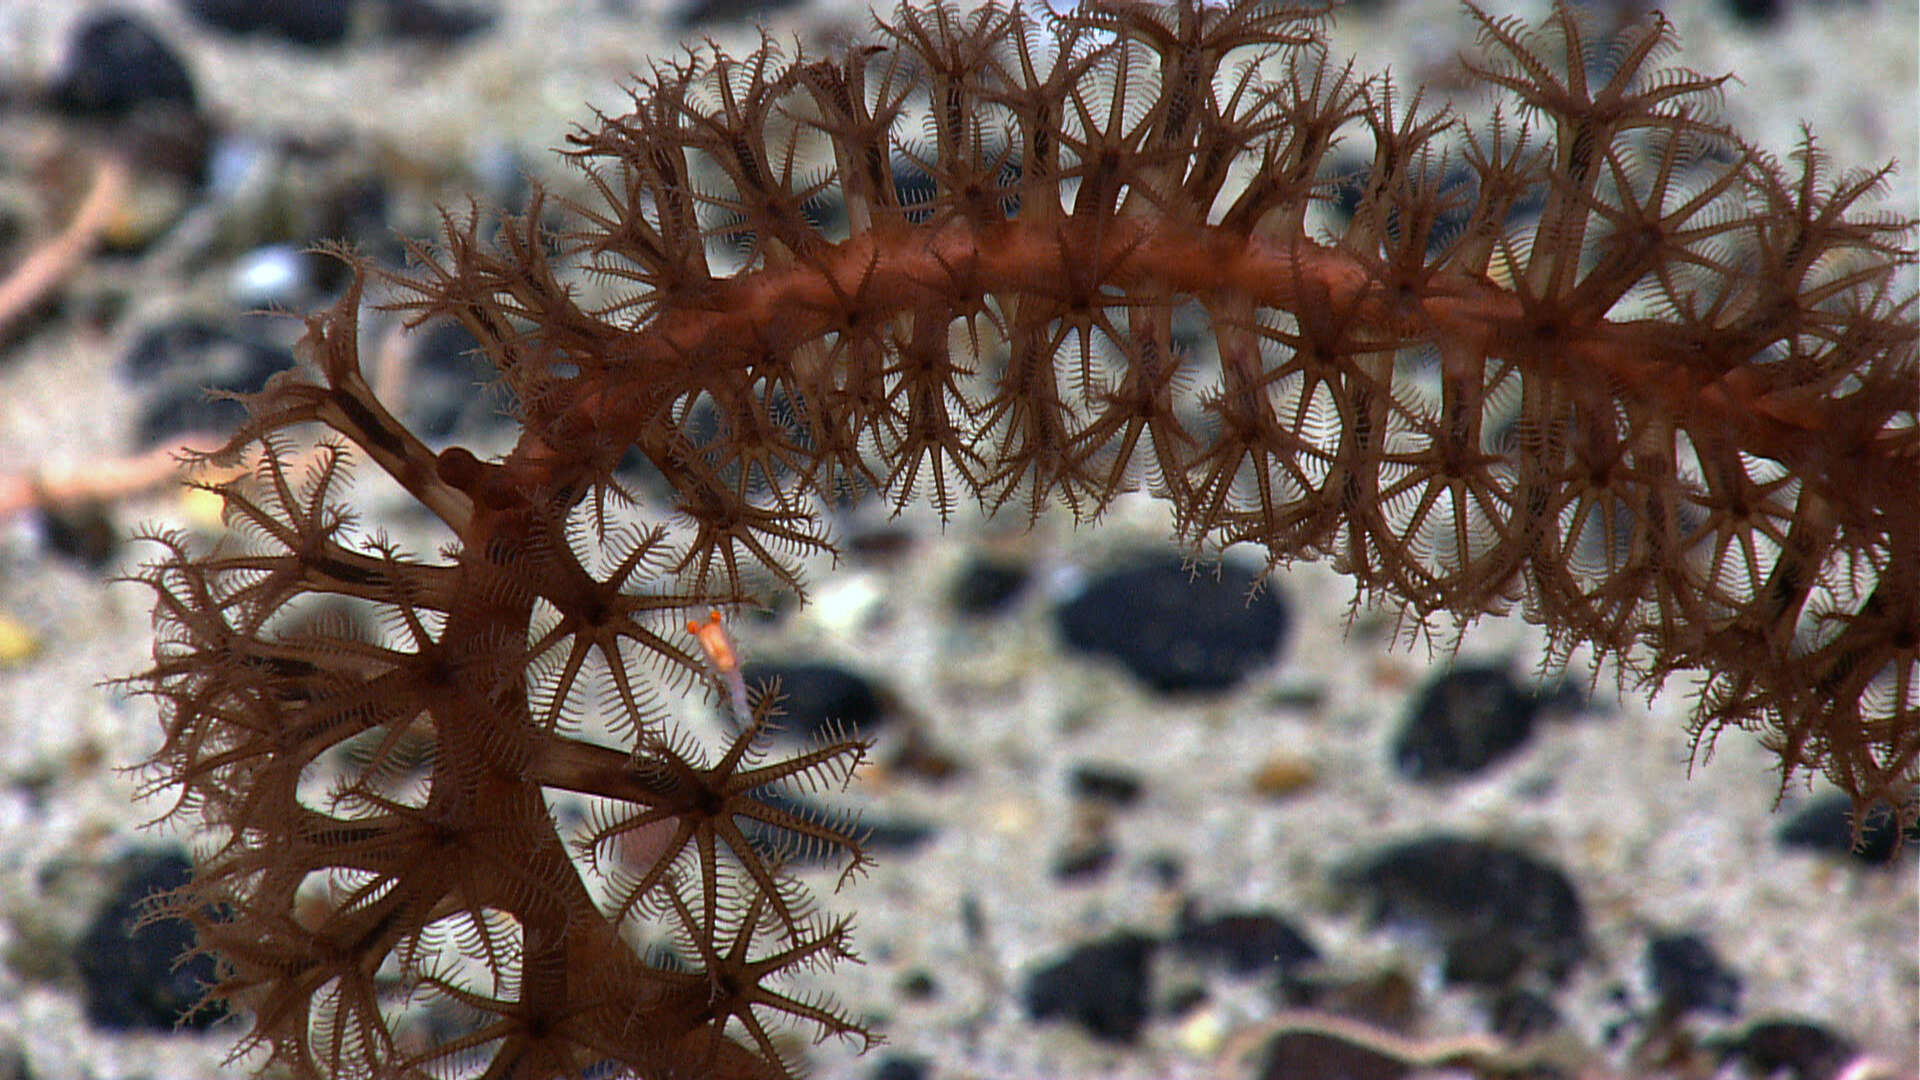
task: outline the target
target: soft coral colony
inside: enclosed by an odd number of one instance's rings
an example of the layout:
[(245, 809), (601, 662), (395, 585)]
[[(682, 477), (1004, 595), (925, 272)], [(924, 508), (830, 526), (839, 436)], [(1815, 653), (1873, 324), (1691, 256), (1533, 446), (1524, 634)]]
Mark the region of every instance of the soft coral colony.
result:
[[(411, 321), (457, 320), (515, 401), (518, 444), (497, 460), (427, 447), (379, 401), (360, 370), (358, 287), (308, 326), (302, 369), (270, 383), (218, 461), (252, 463), (247, 477), (218, 484), (233, 537), (208, 554), (170, 533), (144, 579), (157, 593), (161, 644), (141, 686), (160, 699), (168, 737), (151, 768), (209, 834), (195, 883), (171, 900), (223, 964), (215, 994), (250, 1011), (253, 1044), (302, 1075), (575, 1076), (617, 1063), (639, 1075), (784, 1076), (775, 1023), (865, 1039), (862, 1027), (783, 978), (853, 956), (848, 919), (824, 914), (785, 868), (801, 850), (866, 864), (857, 827), (786, 799), (792, 789), (844, 784), (866, 749), (852, 738), (767, 758), (764, 703), (735, 706), (740, 734), (710, 753), (656, 703), (659, 687), (697, 683), (739, 701), (710, 611), (758, 602), (761, 581), (800, 591), (798, 556), (830, 547), (820, 505), (849, 491), (1035, 513), (1059, 503), (1087, 521), (1132, 489), (1164, 498), (1188, 547), (1259, 546), (1275, 563), (1323, 558), (1420, 619), (1520, 609), (1565, 653), (1584, 645), (1645, 685), (1701, 670), (1696, 732), (1752, 727), (1780, 753), (1785, 774), (1819, 767), (1859, 800), (1911, 809), (1920, 733), (1920, 476), (1910, 224), (1865, 209), (1887, 172), (1834, 172), (1809, 136), (1783, 159), (1757, 151), (1711, 118), (1723, 80), (1657, 66), (1674, 43), (1661, 17), (1603, 36), (1563, 8), (1535, 28), (1468, 9), (1482, 40), (1466, 71), (1498, 104), (1469, 118), (1326, 54), (1326, 12), (1254, 2), (1163, 7), (1112, 0), (1044, 21), (1017, 8), (902, 7), (867, 45), (823, 60), (696, 50), (640, 82), (629, 113), (575, 133), (568, 150), (591, 192), (576, 204), (547, 194), (495, 232), (476, 211), (399, 272), (354, 260)], [(438, 557), (416, 556), (361, 528), (336, 489), (350, 460), (369, 459), (456, 536)], [(593, 797), (591, 828), (571, 844), (555, 828), (548, 790)], [(463, 1016), (458, 1035), (424, 1042), (411, 1027), (428, 1007)], [(620, 479), (639, 457), (672, 494), (648, 499)], [(309, 779), (325, 761), (342, 779), (317, 792)]]

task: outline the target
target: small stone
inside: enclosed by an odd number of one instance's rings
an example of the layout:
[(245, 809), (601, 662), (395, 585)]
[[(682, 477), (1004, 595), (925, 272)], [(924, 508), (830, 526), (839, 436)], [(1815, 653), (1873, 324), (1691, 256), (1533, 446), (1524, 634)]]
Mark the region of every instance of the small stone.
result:
[(1170, 889), (1178, 885), (1185, 875), (1185, 867), (1179, 855), (1170, 852), (1162, 851), (1147, 856), (1143, 861), (1141, 866), (1147, 877), (1158, 886), (1165, 889)]
[(833, 664), (813, 662), (779, 663), (754, 661), (743, 665), (742, 674), (750, 694), (760, 693), (763, 686), (775, 686), (774, 725), (785, 736), (809, 739), (871, 735), (881, 724), (886, 715), (873, 684), (863, 676)]
[(1055, 880), (1071, 884), (1082, 884), (1102, 877), (1112, 866), (1118, 852), (1110, 838), (1103, 836), (1092, 836), (1073, 842), (1055, 858), (1051, 871)]
[(1217, 573), (1193, 570), (1175, 559), (1101, 575), (1057, 612), (1057, 622), (1066, 645), (1079, 651), (1114, 658), (1145, 685), (1164, 693), (1225, 691), (1275, 661), (1289, 621), (1284, 603), (1273, 583), (1233, 566), (1222, 566)]
[(930, 973), (923, 970), (916, 970), (904, 976), (899, 983), (899, 992), (904, 999), (916, 1001), (925, 1001), (935, 999), (939, 994), (939, 983)]
[(1283, 798), (1308, 790), (1317, 780), (1317, 768), (1311, 759), (1285, 751), (1280, 751), (1268, 756), (1254, 773), (1250, 784), (1254, 793), (1269, 798)]
[(1024, 589), (1029, 579), (1026, 568), (1005, 563), (976, 559), (968, 564), (948, 587), (949, 602), (958, 613), (967, 616), (978, 617), (1001, 613), (1011, 606), (1012, 602)]
[(874, 1080), (925, 1080), (932, 1075), (931, 1062), (926, 1058), (915, 1055), (887, 1054), (876, 1065), (871, 1075)]
[(870, 852), (885, 852), (897, 854), (912, 851), (928, 843), (938, 832), (937, 826), (909, 819), (899, 818), (872, 820), (862, 817), (857, 831), (863, 847)]
[(1920, 824), (1909, 826), (1903, 840), (1898, 834), (1892, 815), (1881, 809), (1869, 817), (1862, 832), (1859, 846), (1855, 847), (1852, 823), (1852, 801), (1842, 792), (1829, 792), (1812, 800), (1798, 809), (1776, 829), (1775, 838), (1781, 846), (1807, 848), (1835, 858), (1848, 858), (1873, 866), (1886, 866), (1894, 862), (1898, 850), (1912, 851), (1920, 843)]
[(1497, 989), (1511, 985), (1527, 968), (1529, 955), (1523, 943), (1498, 928), (1482, 930), (1469, 930), (1448, 938), (1444, 943), (1442, 975), (1446, 984), (1487, 987)]
[(1102, 804), (1115, 808), (1124, 808), (1136, 804), (1143, 792), (1143, 783), (1137, 775), (1121, 767), (1095, 764), (1079, 764), (1070, 771), (1069, 780), (1074, 795), (1081, 800)]
[(112, 562), (124, 530), (114, 521), (108, 504), (90, 501), (84, 503), (45, 507), (40, 513), (42, 543), (48, 551), (79, 563), (96, 572), (104, 570)]
[(1677, 1017), (1690, 1012), (1699, 1011), (1732, 1017), (1737, 1015), (1742, 986), (1741, 978), (1726, 967), (1707, 941), (1695, 933), (1659, 934), (1649, 940), (1644, 962), (1659, 1012), (1666, 1017)]
[(1268, 911), (1239, 912), (1195, 919), (1190, 906), (1181, 914), (1181, 923), (1172, 940), (1173, 947), (1182, 955), (1200, 962), (1220, 965), (1232, 974), (1243, 976), (1268, 971), (1285, 972), (1295, 967), (1317, 961), (1321, 954), (1287, 919)]
[(438, 45), (450, 45), (490, 29), (496, 21), (494, 14), (478, 9), (441, 3), (436, 0), (387, 0), (383, 30), (386, 36), (398, 40), (418, 41)]
[(1721, 6), (1737, 22), (1751, 29), (1769, 29), (1777, 24), (1786, 8), (1785, 0), (1724, 0)]
[(675, 18), (678, 28), (684, 30), (720, 23), (739, 22), (767, 22), (770, 16), (795, 6), (800, 0), (685, 0)]
[(895, 521), (880, 523), (860, 520), (846, 535), (843, 547), (849, 557), (866, 564), (883, 565), (895, 562), (912, 551), (920, 539), (918, 532)]
[(1114, 1042), (1134, 1042), (1148, 1015), (1151, 996), (1151, 960), (1155, 945), (1151, 938), (1136, 933), (1124, 932), (1076, 947), (1064, 957), (1033, 972), (1027, 978), (1022, 997), (1030, 1019), (1038, 1022), (1060, 1017), (1078, 1024), (1099, 1040)]
[(1389, 1030), (1406, 1030), (1416, 1025), (1422, 1012), (1421, 991), (1414, 977), (1404, 970), (1395, 967), (1356, 976), (1315, 970), (1293, 975), (1281, 983), (1282, 998), (1289, 1006), (1306, 1007), (1350, 1018)]
[(190, 111), (196, 106), (196, 93), (189, 71), (171, 46), (142, 17), (112, 10), (88, 17), (76, 25), (61, 72), (49, 90), (53, 106), (75, 116), (124, 117), (144, 106), (178, 107)]
[(1414, 780), (1434, 781), (1472, 774), (1515, 752), (1532, 734), (1539, 707), (1538, 699), (1519, 687), (1508, 670), (1502, 665), (1463, 665), (1439, 674), (1423, 688), (1392, 745), (1393, 763), (1402, 774)]
[(374, 30), (385, 38), (447, 44), (491, 28), (496, 18), (487, 12), (425, 0), (301, 0), (187, 0), (188, 11), (206, 25), (237, 35), (264, 35), (309, 48), (324, 48), (343, 45), (357, 26)]
[(1487, 986), (1536, 968), (1558, 983), (1586, 956), (1588, 933), (1583, 906), (1566, 874), (1526, 852), (1471, 838), (1440, 835), (1394, 844), (1347, 867), (1336, 876), (1341, 885), (1368, 898), (1377, 921), (1409, 924), (1429, 931), (1447, 953), (1448, 976)]
[(263, 34), (308, 47), (323, 47), (341, 44), (347, 38), (353, 0), (186, 0), (186, 11), (205, 25), (236, 35)]
[(138, 925), (152, 897), (188, 883), (192, 864), (181, 854), (142, 852), (123, 858), (118, 872), (123, 882), (95, 918), (77, 946), (75, 960), (85, 991), (86, 1014), (93, 1024), (109, 1030), (173, 1031), (179, 1025), (201, 1030), (221, 1018), (225, 1010), (217, 1008), (189, 1012), (215, 978), (214, 958), (200, 954), (180, 963), (180, 958), (193, 946), (194, 932), (187, 922), (176, 917)]
[(1755, 1022), (1737, 1034), (1708, 1040), (1707, 1045), (1719, 1053), (1722, 1065), (1737, 1061), (1748, 1076), (1780, 1080), (1833, 1080), (1854, 1056), (1855, 1050), (1850, 1041), (1815, 1022), (1785, 1019), (1766, 1019)]

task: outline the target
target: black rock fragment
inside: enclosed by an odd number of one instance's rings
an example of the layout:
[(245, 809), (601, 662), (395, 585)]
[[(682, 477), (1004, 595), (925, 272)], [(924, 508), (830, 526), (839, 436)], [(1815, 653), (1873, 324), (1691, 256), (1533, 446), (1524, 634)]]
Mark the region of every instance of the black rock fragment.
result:
[(1057, 610), (1057, 623), (1066, 645), (1079, 651), (1114, 658), (1145, 685), (1164, 693), (1225, 691), (1276, 659), (1289, 622), (1285, 603), (1273, 583), (1232, 565), (1196, 572), (1177, 560), (1166, 560), (1105, 574), (1090, 581), (1081, 593)]
[(1852, 802), (1844, 793), (1830, 792), (1813, 799), (1797, 810), (1775, 830), (1775, 839), (1781, 846), (1806, 848), (1837, 858), (1849, 858), (1871, 866), (1890, 866), (1900, 851), (1913, 851), (1920, 842), (1920, 823), (1908, 827), (1902, 837), (1892, 815), (1883, 809), (1869, 816), (1862, 831), (1859, 846), (1854, 843)]
[(1236, 912), (1197, 918), (1191, 904), (1182, 911), (1180, 923), (1170, 943), (1179, 954), (1203, 963), (1217, 964), (1233, 974), (1242, 976), (1271, 971), (1283, 973), (1295, 967), (1317, 961), (1320, 955), (1308, 939), (1286, 919), (1269, 911)]
[(1029, 576), (1024, 567), (983, 559), (975, 559), (962, 569), (948, 589), (949, 603), (962, 615), (979, 617), (1000, 613), (1008, 608), (1025, 587)]
[(743, 665), (742, 674), (751, 695), (767, 685), (776, 688), (774, 725), (783, 736), (807, 739), (871, 736), (886, 718), (879, 693), (866, 677), (831, 663), (815, 662), (782, 663), (751, 661)]
[(1032, 1021), (1060, 1018), (1075, 1022), (1096, 1038), (1114, 1042), (1133, 1042), (1148, 1017), (1151, 994), (1151, 959), (1156, 945), (1152, 939), (1136, 933), (1124, 932), (1076, 947), (1064, 957), (1029, 974), (1021, 997)]
[(1429, 932), (1446, 951), (1446, 972), (1451, 981), (1498, 986), (1537, 970), (1557, 984), (1586, 956), (1589, 936), (1583, 906), (1571, 882), (1560, 870), (1524, 851), (1467, 837), (1437, 835), (1394, 844), (1347, 866), (1336, 876), (1339, 884), (1366, 898), (1377, 921), (1408, 924)]
[(121, 883), (96, 916), (78, 944), (75, 959), (84, 989), (86, 1014), (91, 1023), (108, 1030), (172, 1031), (180, 1024), (200, 1030), (221, 1018), (225, 1010), (214, 1008), (189, 1013), (216, 977), (213, 957), (200, 954), (180, 964), (180, 957), (194, 945), (194, 930), (184, 919), (172, 918), (139, 925), (153, 896), (186, 885), (191, 873), (191, 862), (178, 852), (138, 852), (125, 857), (118, 868)]
[(1710, 1038), (1706, 1044), (1718, 1053), (1722, 1064), (1738, 1063), (1748, 1076), (1763, 1077), (1773, 1080), (1832, 1080), (1852, 1059), (1856, 1051), (1849, 1040), (1812, 1021), (1793, 1019), (1763, 1019), (1730, 1036)]
[(1697, 1011), (1732, 1017), (1737, 1015), (1742, 982), (1739, 976), (1727, 968), (1708, 942), (1696, 933), (1658, 934), (1648, 941), (1644, 962), (1659, 1012), (1670, 1018)]
[(48, 90), (52, 106), (70, 115), (96, 117), (123, 117), (145, 106), (178, 107), (191, 111), (196, 107), (197, 95), (187, 67), (174, 50), (147, 21), (134, 14), (108, 10), (86, 18), (75, 27), (61, 70)]
[(1409, 779), (1431, 782), (1472, 774), (1512, 754), (1529, 739), (1543, 706), (1543, 699), (1520, 686), (1504, 665), (1468, 663), (1438, 674), (1420, 691), (1391, 747), (1394, 766)]

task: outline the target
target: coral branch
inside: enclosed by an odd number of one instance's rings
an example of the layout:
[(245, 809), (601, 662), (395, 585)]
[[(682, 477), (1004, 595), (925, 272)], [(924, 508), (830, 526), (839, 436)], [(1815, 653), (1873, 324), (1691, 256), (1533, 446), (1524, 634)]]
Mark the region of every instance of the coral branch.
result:
[[(270, 381), (217, 461), (264, 455), (254, 475), (217, 485), (239, 538), (207, 555), (170, 533), (148, 571), (162, 640), (139, 688), (160, 699), (167, 736), (152, 768), (220, 839), (194, 883), (171, 900), (228, 965), (215, 994), (253, 1002), (257, 1040), (302, 1074), (397, 1077), (444, 1058), (484, 1057), (487, 1076), (579, 1076), (616, 1063), (639, 1075), (790, 1076), (771, 1016), (866, 1041), (839, 1012), (766, 980), (852, 958), (847, 920), (820, 918), (786, 862), (806, 853), (868, 858), (852, 822), (791, 802), (789, 789), (844, 785), (866, 753), (852, 738), (764, 761), (769, 702), (750, 703), (720, 612), (760, 599), (761, 580), (801, 592), (799, 555), (830, 550), (825, 503), (868, 488), (892, 503), (1064, 505), (1090, 521), (1126, 490), (1158, 495), (1189, 548), (1260, 547), (1272, 563), (1322, 558), (1418, 619), (1520, 610), (1549, 631), (1554, 659), (1586, 647), (1639, 685), (1700, 671), (1695, 736), (1752, 727), (1793, 775), (1821, 768), (1858, 801), (1920, 815), (1920, 430), (1913, 224), (1866, 210), (1886, 171), (1831, 174), (1810, 135), (1783, 164), (1711, 119), (1726, 80), (1650, 67), (1673, 43), (1659, 15), (1607, 42), (1564, 6), (1535, 29), (1475, 12), (1484, 51), (1462, 73), (1500, 99), (1484, 121), (1326, 63), (1321, 9), (1110, 0), (1045, 23), (1013, 7), (905, 9), (878, 29), (884, 42), (825, 62), (698, 52), (635, 88), (633, 112), (573, 135), (570, 155), (594, 193), (569, 232), (547, 232), (548, 195), (488, 237), (475, 210), (399, 272), (358, 260), (355, 290), (309, 323), (301, 370)], [(514, 399), (522, 434), (504, 459), (426, 449), (361, 375), (357, 284), (375, 277), (411, 323), (459, 322)], [(334, 492), (349, 441), (458, 538), (433, 560), (363, 535)], [(402, 1049), (388, 973), (408, 992), (477, 1014), (472, 1030), (424, 1053)], [(713, 756), (655, 702), (654, 689), (702, 685), (738, 728)], [(564, 842), (547, 806), (558, 791), (592, 798), (585, 835)], [(634, 456), (656, 466), (670, 494), (654, 506), (621, 479)], [(648, 927), (678, 939), (672, 962), (630, 947)], [(301, 430), (324, 431), (304, 484), (293, 477)]]

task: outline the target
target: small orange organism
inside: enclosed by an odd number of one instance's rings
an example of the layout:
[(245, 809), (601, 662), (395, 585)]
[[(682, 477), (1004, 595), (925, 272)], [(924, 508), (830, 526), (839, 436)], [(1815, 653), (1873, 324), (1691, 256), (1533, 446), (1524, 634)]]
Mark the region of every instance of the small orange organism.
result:
[(752, 722), (752, 713), (737, 651), (725, 629), (720, 610), (711, 609), (705, 621), (689, 620), (686, 624), (688, 630), (695, 638), (714, 673), (727, 691), (727, 700), (735, 720), (744, 726)]

